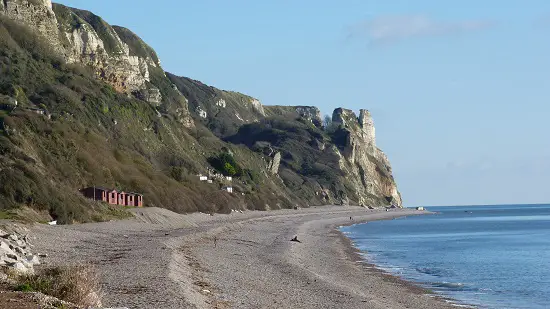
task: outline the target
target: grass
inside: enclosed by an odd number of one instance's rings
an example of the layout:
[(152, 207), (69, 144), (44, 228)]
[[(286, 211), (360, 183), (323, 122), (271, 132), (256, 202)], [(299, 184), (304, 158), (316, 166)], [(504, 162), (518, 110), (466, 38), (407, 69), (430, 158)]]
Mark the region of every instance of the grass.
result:
[(18, 215), (14, 212), (10, 210), (7, 211), (5, 210), (1, 211), (0, 212), (0, 220), (6, 220), (6, 219), (10, 220), (17, 219), (18, 217)]
[(56, 267), (48, 268), (41, 270), (35, 274), (31, 275), (10, 275), (15, 281), (14, 290), (24, 292), (40, 292), (46, 295), (52, 296), (64, 301), (85, 307), (101, 307), (100, 297), (101, 293), (100, 288), (99, 279), (95, 270), (91, 265), (77, 265), (79, 266)]

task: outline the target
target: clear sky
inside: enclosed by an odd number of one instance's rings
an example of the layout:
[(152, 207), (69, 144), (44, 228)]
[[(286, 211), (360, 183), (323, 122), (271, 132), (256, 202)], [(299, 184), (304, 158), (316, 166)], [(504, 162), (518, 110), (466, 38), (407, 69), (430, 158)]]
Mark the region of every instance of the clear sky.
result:
[(166, 71), (190, 77), (222, 89), (239, 91), (258, 98), (266, 105), (316, 105), (327, 115), (336, 107), (371, 110), (376, 124), (378, 145), (389, 155), (406, 206), (550, 202), (550, 1), (546, 0), (408, 0), (377, 1), (371, 0), (233, 0), (168, 0), (152, 1), (130, 0), (60, 0), (63, 4), (93, 11), (110, 23), (127, 27), (139, 35), (157, 51)]

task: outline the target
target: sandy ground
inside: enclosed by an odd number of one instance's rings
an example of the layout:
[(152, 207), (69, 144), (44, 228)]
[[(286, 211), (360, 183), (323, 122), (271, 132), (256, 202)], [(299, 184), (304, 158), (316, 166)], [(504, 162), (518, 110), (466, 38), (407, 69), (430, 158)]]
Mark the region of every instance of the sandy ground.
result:
[[(37, 225), (32, 228), (31, 240), (35, 245), (35, 251), (49, 254), (44, 260), (47, 265), (60, 265), (87, 262), (94, 264), (100, 273), (104, 292), (103, 305), (113, 307), (128, 307), (132, 309), (155, 308), (369, 308), (456, 308), (442, 300), (424, 293), (422, 289), (382, 272), (363, 262), (351, 247), (348, 240), (335, 230), (337, 226), (353, 222), (370, 221), (422, 213), (414, 210), (393, 210), (389, 212), (353, 207), (326, 206), (300, 210), (286, 210), (267, 212), (249, 212), (210, 216), (205, 214), (177, 215), (161, 209), (136, 209), (136, 220), (68, 226), (53, 226)], [(288, 241), (296, 234), (301, 243)]]

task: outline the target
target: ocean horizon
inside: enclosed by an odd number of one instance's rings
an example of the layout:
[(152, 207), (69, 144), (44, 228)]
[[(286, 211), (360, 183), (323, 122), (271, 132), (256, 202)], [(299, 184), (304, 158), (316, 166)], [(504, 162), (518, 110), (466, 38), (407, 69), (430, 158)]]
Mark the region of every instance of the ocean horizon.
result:
[(550, 257), (550, 204), (533, 204), (515, 205), (504, 205), (440, 206), (426, 206), (427, 210), (436, 213), (432, 215), (413, 216), (385, 221), (377, 221), (341, 227), (342, 231), (362, 253), (366, 262), (373, 263), (379, 268), (392, 274), (416, 283), (438, 295), (454, 299), (456, 304), (464, 306), (471, 305), (481, 308), (528, 308), (532, 309), (550, 308), (550, 269), (547, 265)]

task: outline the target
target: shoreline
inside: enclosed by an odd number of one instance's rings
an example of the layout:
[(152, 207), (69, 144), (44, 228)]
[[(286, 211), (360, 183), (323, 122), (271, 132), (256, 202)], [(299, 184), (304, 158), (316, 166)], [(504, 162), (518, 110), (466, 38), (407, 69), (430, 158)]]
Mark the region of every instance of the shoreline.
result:
[[(70, 226), (53, 226), (36, 225), (31, 228), (33, 242), (38, 250), (48, 254), (47, 265), (61, 265), (69, 263), (86, 262), (96, 265), (101, 276), (105, 306), (112, 307), (175, 309), (184, 308), (336, 308), (421, 308), (432, 309), (457, 308), (443, 300), (426, 294), (424, 289), (411, 282), (396, 277), (366, 264), (352, 244), (336, 227), (343, 225), (420, 214), (420, 211), (404, 209), (393, 210), (388, 212), (349, 206), (324, 206), (298, 210), (281, 210), (266, 212), (249, 212), (210, 216), (203, 214), (180, 215), (158, 209), (136, 209), (136, 219), (121, 221)], [(296, 234), (301, 242), (290, 242)]]
[[(344, 234), (340, 229), (342, 227), (368, 223), (370, 221), (365, 221), (361, 222), (358, 222), (340, 225), (333, 227), (340, 237), (342, 242), (349, 250), (348, 254), (350, 259), (356, 262), (361, 263), (374, 272), (378, 272), (382, 276), (399, 283), (408, 288), (410, 292), (429, 295), (434, 298), (445, 302), (456, 307), (468, 308), (472, 309), (477, 307), (477, 306), (465, 303), (456, 299), (437, 293), (430, 289), (422, 286), (421, 283), (410, 280), (408, 280), (390, 272), (380, 268), (377, 264), (370, 262), (365, 256), (363, 251), (356, 247), (352, 239)], [(427, 211), (423, 211), (423, 213), (415, 214), (416, 215), (431, 215), (436, 213)], [(398, 218), (404, 218), (408, 216), (406, 215), (400, 217), (396, 217), (392, 219), (373, 220), (378, 221), (392, 220)]]
[[(255, 219), (249, 224), (244, 224), (233, 230), (224, 230), (228, 243), (222, 245), (218, 242), (217, 250), (207, 245), (199, 246), (194, 248), (195, 257), (205, 263), (201, 265), (208, 270), (202, 274), (203, 281), (210, 283), (208, 291), (214, 291), (210, 297), (212, 303), (233, 304), (235, 308), (431, 308), (457, 308), (442, 299), (426, 294), (426, 290), (413, 283), (388, 274), (365, 264), (341, 234), (335, 227), (349, 223), (350, 214), (354, 219), (354, 223), (423, 214), (415, 210), (398, 210), (387, 212), (380, 210), (367, 210), (363, 208), (348, 208), (346, 212), (327, 209), (320, 213), (265, 217), (260, 225)], [(295, 243), (288, 241), (296, 234), (301, 243)], [(278, 230), (274, 238), (261, 234), (272, 233), (274, 228)], [(238, 256), (239, 260), (228, 259), (228, 256)]]

